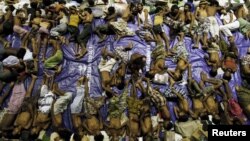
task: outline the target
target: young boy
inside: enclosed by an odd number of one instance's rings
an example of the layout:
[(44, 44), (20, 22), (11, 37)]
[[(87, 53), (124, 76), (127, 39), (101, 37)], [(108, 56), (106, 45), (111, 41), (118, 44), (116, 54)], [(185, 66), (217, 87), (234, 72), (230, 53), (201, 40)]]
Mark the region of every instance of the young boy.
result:
[(77, 38), (77, 41), (81, 48), (81, 52), (76, 54), (76, 59), (79, 59), (83, 57), (87, 52), (86, 46), (89, 39), (91, 35), (92, 31), (92, 25), (93, 17), (92, 10), (89, 8), (85, 8), (84, 11), (83, 15), (79, 15), (79, 16), (82, 20), (84, 24), (83, 30), (79, 35)]
[(163, 8), (159, 7), (157, 7), (156, 12), (156, 16), (155, 14), (153, 25), (154, 23), (153, 28), (153, 30), (156, 36), (157, 41), (160, 45), (161, 43), (161, 39), (163, 39), (165, 44), (166, 52), (168, 52), (169, 48), (169, 41), (167, 36), (162, 27), (163, 25), (163, 23), (164, 19), (163, 21), (164, 12)]

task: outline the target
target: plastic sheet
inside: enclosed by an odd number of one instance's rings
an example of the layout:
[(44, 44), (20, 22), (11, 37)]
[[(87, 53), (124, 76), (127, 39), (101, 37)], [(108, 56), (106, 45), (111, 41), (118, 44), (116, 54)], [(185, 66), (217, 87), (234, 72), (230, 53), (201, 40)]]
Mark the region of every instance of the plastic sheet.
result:
[[(74, 57), (75, 53), (75, 47), (74, 43), (71, 43), (67, 46), (63, 45), (61, 49), (63, 50), (64, 59), (62, 63), (62, 71), (60, 75), (55, 78), (55, 82), (59, 84), (59, 88), (67, 92), (73, 92), (73, 99), (76, 92), (76, 83), (79, 77), (85, 75), (89, 76), (90, 82), (90, 95), (94, 97), (101, 96), (103, 92), (101, 87), (100, 76), (98, 69), (98, 65), (100, 60), (102, 47), (107, 46), (111, 51), (118, 46), (122, 45), (126, 45), (130, 42), (134, 43), (134, 47), (131, 52), (134, 53), (139, 53), (147, 56), (151, 53), (148, 52), (155, 47), (154, 44), (148, 44), (144, 41), (141, 40), (138, 36), (122, 38), (120, 41), (114, 41), (114, 37), (110, 35), (105, 42), (98, 44), (98, 38), (96, 35), (92, 35), (87, 45), (88, 53), (84, 58), (76, 61)], [(184, 41), (187, 49), (189, 53), (189, 61), (192, 65), (193, 76), (196, 80), (200, 80), (200, 72), (204, 71), (208, 73), (209, 69), (206, 64), (204, 58), (205, 51), (198, 49), (192, 49), (193, 43), (190, 37), (185, 37)], [(247, 48), (249, 47), (250, 41), (244, 38), (242, 34), (238, 32), (234, 33), (236, 43), (241, 57), (246, 53)], [(33, 96), (37, 91), (41, 86), (41, 82), (44, 69), (42, 59), (42, 55), (40, 55), (39, 69), (38, 76), (35, 87), (33, 91)], [(235, 86), (241, 84), (240, 72), (239, 68), (238, 71), (233, 75), (232, 79), (229, 83), (233, 91), (235, 99), (237, 97), (235, 91)], [(63, 120), (66, 128), (72, 129), (72, 126), (70, 114), (70, 108), (64, 112)], [(12, 43), (12, 47), (16, 48), (20, 47), (20, 39), (15, 34), (6, 38)], [(168, 105), (171, 113), (171, 117), (174, 122), (175, 120), (175, 116), (173, 110), (174, 102), (169, 102)], [(174, 69), (176, 65), (170, 60), (166, 58), (166, 64), (170, 69)], [(104, 23), (102, 19), (96, 19), (93, 24), (93, 28)], [(49, 45), (46, 54), (47, 58), (52, 54), (53, 48)], [(105, 106), (101, 109), (104, 119), (107, 115), (107, 106)], [(129, 27), (134, 30), (138, 29), (136, 24), (129, 24)], [(159, 85), (161, 91), (163, 92), (168, 88), (165, 86)], [(28, 78), (25, 83), (28, 87), (32, 78)], [(164, 25), (164, 29), (167, 34), (169, 34), (169, 28)], [(183, 80), (186, 81), (187, 75), (187, 71), (183, 75)], [(177, 41), (175, 40), (170, 43), (172, 48)], [(7, 99), (4, 105), (9, 101)], [(152, 114), (156, 114), (153, 111)]]

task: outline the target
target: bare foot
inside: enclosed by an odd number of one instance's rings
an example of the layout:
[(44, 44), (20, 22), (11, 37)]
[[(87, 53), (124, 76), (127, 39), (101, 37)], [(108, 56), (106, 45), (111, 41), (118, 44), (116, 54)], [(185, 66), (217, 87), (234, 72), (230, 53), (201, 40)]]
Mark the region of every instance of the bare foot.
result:
[(222, 79), (223, 83), (228, 84), (228, 81), (224, 79)]
[(84, 50), (81, 54), (80, 54), (77, 56), (76, 57), (77, 61), (78, 60), (82, 58), (86, 55), (88, 51), (85, 49)]
[(57, 68), (55, 73), (58, 74), (62, 71), (62, 65), (59, 65)]
[(107, 36), (108, 35), (103, 35), (103, 38), (102, 36), (98, 42), (99, 43), (100, 43), (106, 40)]
[(58, 85), (57, 83), (53, 83), (52, 88), (52, 92), (55, 93), (57, 89), (58, 91), (58, 88), (59, 90)]
[(184, 32), (179, 32), (181, 33), (178, 33), (177, 39), (180, 41), (182, 41), (184, 38), (184, 34), (185, 36)]
[(131, 42), (130, 42), (127, 47), (124, 48), (125, 51), (127, 51), (131, 50), (134, 46), (135, 45)]
[(101, 51), (101, 53), (104, 59), (105, 58), (107, 57), (107, 47), (105, 46)]
[(38, 77), (36, 75), (32, 74), (31, 75), (32, 79), (36, 80)]
[(240, 87), (238, 85), (236, 86), (235, 87), (236, 91), (239, 91)]
[(197, 44), (196, 43), (193, 47), (193, 49), (199, 49), (199, 45)]
[(205, 43), (204, 44), (202, 47), (203, 50), (207, 50), (208, 49), (208, 45), (209, 44)]
[(66, 44), (66, 37), (62, 36), (59, 37), (59, 38), (62, 44)]
[(9, 42), (5, 42), (4, 44), (4, 48), (9, 48), (10, 47), (10, 43)]
[(52, 75), (49, 75), (45, 70), (44, 72), (45, 76), (48, 78), (52, 77), (50, 76)]
[(78, 80), (78, 84), (82, 84), (84, 82), (85, 76), (81, 76)]

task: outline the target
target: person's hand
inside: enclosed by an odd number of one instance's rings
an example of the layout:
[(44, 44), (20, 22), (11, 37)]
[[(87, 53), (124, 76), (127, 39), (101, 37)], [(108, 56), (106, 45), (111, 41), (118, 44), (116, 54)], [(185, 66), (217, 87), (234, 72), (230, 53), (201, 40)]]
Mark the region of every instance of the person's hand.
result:
[(228, 84), (228, 81), (224, 79), (222, 79), (223, 83)]
[(234, 43), (234, 38), (235, 37), (232, 36), (228, 37), (230, 43)]

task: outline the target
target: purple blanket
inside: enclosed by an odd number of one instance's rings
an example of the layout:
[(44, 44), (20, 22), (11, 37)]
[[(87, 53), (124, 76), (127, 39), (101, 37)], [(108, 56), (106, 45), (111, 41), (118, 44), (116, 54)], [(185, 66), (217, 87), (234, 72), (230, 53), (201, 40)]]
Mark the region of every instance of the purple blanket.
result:
[[(111, 51), (115, 48), (120, 45), (127, 45), (129, 41), (134, 43), (134, 47), (131, 52), (137, 52), (145, 55), (154, 48), (154, 44), (149, 45), (145, 42), (141, 40), (138, 36), (122, 38), (119, 42), (113, 40), (113, 36), (109, 36), (105, 42), (98, 44), (98, 38), (96, 35), (92, 35), (89, 41), (87, 46), (88, 50), (88, 54), (80, 60), (76, 61), (74, 58), (75, 52), (74, 53), (75, 48), (73, 43), (69, 44), (69, 46), (62, 46), (63, 53), (64, 57), (62, 64), (63, 68), (61, 74), (55, 78), (55, 82), (57, 82), (62, 90), (67, 91), (73, 92), (73, 99), (76, 91), (76, 83), (78, 78), (83, 75), (87, 75), (90, 80), (90, 95), (94, 97), (98, 97), (102, 94), (102, 90), (100, 80), (100, 75), (98, 69), (98, 65), (101, 57), (100, 53), (102, 47), (107, 46)], [(200, 75), (199, 75), (201, 71), (208, 72), (208, 68), (204, 60), (204, 51), (199, 49), (193, 50), (192, 47), (193, 43), (191, 38), (185, 37), (185, 44), (189, 53), (189, 61), (192, 65), (192, 69), (195, 79), (199, 80)], [(249, 47), (250, 41), (245, 39), (241, 33), (237, 32), (234, 34), (240, 55), (241, 56), (245, 54), (248, 47)], [(230, 85), (233, 91), (235, 99), (236, 98), (235, 85), (240, 84), (241, 82), (240, 74), (240, 70), (238, 69), (237, 73), (233, 74), (232, 81), (230, 81)], [(41, 61), (39, 67), (38, 79), (34, 88), (33, 95), (41, 86), (41, 81), (44, 67)], [(64, 112), (64, 123), (67, 128), (72, 129), (72, 125), (70, 115), (70, 108)], [(16, 48), (20, 46), (20, 39), (15, 35), (8, 37), (8, 40), (12, 42), (12, 47)], [(173, 102), (169, 102), (169, 106), (171, 113), (172, 120), (175, 121), (175, 116), (173, 112), (173, 106), (176, 104)], [(172, 61), (167, 59), (166, 62), (167, 66), (171, 69), (174, 69), (176, 65)], [(93, 25), (95, 27), (104, 23), (101, 19), (96, 19)], [(107, 115), (107, 106), (105, 106), (101, 109), (104, 119)], [(52, 48), (50, 45), (47, 50), (46, 57), (50, 56), (52, 52)], [(169, 28), (166, 26), (163, 27), (168, 35), (169, 33)], [(130, 24), (129, 25), (132, 29), (136, 30), (136, 25)], [(30, 86), (29, 85), (31, 78), (28, 78), (26, 82), (26, 86)], [(165, 86), (159, 86), (163, 92), (167, 87)], [(184, 81), (187, 77), (187, 70), (184, 74)], [(171, 47), (176, 43), (176, 40), (171, 42)], [(8, 102), (8, 98), (4, 104)], [(40, 54), (40, 61), (42, 56)]]

